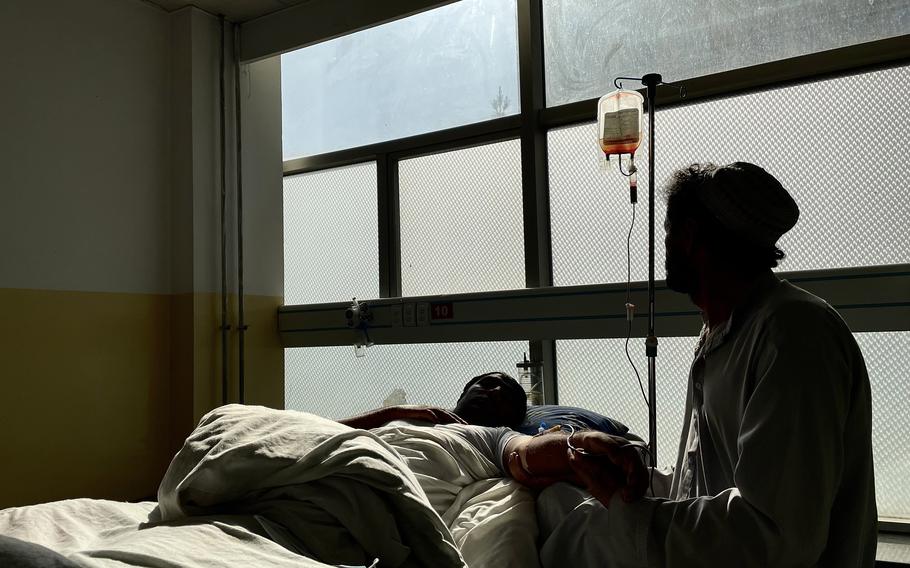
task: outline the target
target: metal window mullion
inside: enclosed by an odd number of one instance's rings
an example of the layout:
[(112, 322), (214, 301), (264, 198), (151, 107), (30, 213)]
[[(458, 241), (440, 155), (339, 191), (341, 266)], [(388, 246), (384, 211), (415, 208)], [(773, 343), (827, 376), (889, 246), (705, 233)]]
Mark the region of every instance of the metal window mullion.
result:
[(521, 155), (526, 287), (552, 286), (552, 269), (550, 256), (550, 235), (546, 132), (540, 122), (540, 115), (545, 107), (544, 88), (542, 13), (541, 0), (518, 0), (519, 60), (519, 75), (521, 106)]
[(890, 518), (886, 519), (879, 519), (878, 524), (879, 532), (902, 534), (910, 534), (910, 521), (908, 521), (903, 519)]
[(509, 116), (416, 135), (367, 145), (285, 160), (283, 162), (284, 176), (321, 170), (370, 161), (380, 154), (390, 154), (397, 158), (416, 156), (507, 139), (517, 136), (521, 118), (517, 115)]
[(379, 237), (378, 248), (379, 260), (380, 298), (401, 297), (401, 256), (398, 161), (387, 153), (376, 156), (377, 172), (377, 186)]
[(541, 361), (542, 363), (540, 378), (544, 404), (558, 404), (558, 393), (555, 370), (556, 368), (556, 361), (555, 340), (535, 340), (530, 342), (530, 356), (532, 361)]
[[(548, 164), (546, 129), (539, 119), (546, 107), (545, 94), (545, 76), (543, 46), (543, 19), (542, 0), (517, 0), (518, 15), (519, 75), (521, 106), (521, 148), (523, 221), (526, 287), (552, 286), (552, 245), (550, 219)], [(555, 404), (558, 399), (554, 340), (537, 340), (530, 343), (531, 359), (541, 362), (540, 373), (544, 403)]]

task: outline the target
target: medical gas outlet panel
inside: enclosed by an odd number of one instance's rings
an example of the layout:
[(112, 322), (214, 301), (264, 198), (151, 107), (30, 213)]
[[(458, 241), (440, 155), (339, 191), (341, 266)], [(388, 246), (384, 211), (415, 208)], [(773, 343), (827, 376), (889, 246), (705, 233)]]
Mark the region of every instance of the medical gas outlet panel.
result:
[[(401, 298), (355, 299), (343, 302), (281, 307), (278, 314), (279, 331), (283, 345), (287, 347), (369, 344), (404, 344), (413, 343), (626, 337), (628, 332), (625, 283), (568, 287), (551, 287), (479, 293)], [(837, 309), (854, 331), (904, 329), (910, 317), (910, 265), (889, 266), (783, 273), (779, 276), (825, 299)], [(697, 335), (702, 323), (700, 314), (685, 295), (671, 292), (658, 280), (656, 288), (658, 310), (656, 316), (661, 337)], [(631, 303), (636, 305), (632, 330), (633, 337), (645, 337), (647, 329), (647, 287), (640, 281), (631, 285)], [(856, 297), (865, 299), (857, 304)]]

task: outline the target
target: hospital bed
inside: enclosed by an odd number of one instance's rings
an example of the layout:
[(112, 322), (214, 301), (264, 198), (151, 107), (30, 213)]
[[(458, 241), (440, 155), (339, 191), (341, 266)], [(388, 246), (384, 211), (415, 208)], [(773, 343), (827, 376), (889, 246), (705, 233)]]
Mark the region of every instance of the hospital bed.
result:
[[(128, 565), (153, 567), (252, 566), (262, 567), (393, 566), (537, 567), (539, 544), (534, 492), (501, 475), (500, 468), (471, 445), (440, 434), (437, 429), (397, 427), (378, 435), (306, 413), (228, 404), (207, 414), (174, 458), (159, 488), (157, 502), (128, 503), (87, 499), (76, 499), (0, 511), (0, 534), (54, 550), (75, 566), (96, 568)], [(552, 422), (560, 421), (551, 411), (548, 416)]]

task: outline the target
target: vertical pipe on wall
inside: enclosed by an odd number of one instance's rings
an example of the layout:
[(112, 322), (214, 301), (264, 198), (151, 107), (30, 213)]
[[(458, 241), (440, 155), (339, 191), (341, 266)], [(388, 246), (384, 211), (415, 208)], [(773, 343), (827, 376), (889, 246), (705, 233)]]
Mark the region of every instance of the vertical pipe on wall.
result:
[(237, 194), (237, 236), (238, 258), (238, 347), (239, 351), (238, 384), (239, 403), (244, 404), (245, 341), (245, 333), (248, 327), (245, 323), (244, 312), (243, 237), (242, 162), (241, 94), (240, 83), (240, 27), (235, 25), (233, 39), (235, 107), (236, 186)]
[(220, 136), (220, 209), (221, 235), (221, 317), (222, 383), (222, 404), (228, 404), (228, 334), (230, 327), (227, 322), (228, 302), (227, 289), (226, 242), (227, 238), (226, 217), (226, 137), (225, 129), (226, 117), (225, 88), (225, 19), (223, 15), (219, 15), (220, 30), (219, 73), (220, 120), (219, 124)]

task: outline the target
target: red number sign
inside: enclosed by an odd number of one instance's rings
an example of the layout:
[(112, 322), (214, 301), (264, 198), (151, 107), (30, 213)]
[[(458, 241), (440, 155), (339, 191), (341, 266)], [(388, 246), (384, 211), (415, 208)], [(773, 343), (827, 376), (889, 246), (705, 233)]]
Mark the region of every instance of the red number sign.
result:
[(443, 303), (435, 303), (431, 304), (431, 320), (453, 319), (454, 315), (453, 305), (452, 302), (447, 302)]

